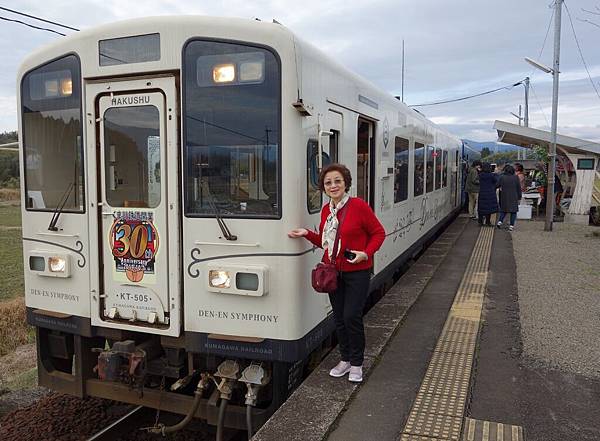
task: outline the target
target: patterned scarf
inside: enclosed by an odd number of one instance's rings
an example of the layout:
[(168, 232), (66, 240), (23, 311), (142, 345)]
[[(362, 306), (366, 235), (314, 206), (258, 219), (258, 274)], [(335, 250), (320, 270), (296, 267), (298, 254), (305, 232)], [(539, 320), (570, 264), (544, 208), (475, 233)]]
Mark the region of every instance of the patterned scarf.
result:
[[(322, 237), (322, 245), (323, 249), (326, 249), (330, 260), (331, 260), (333, 252), (334, 244), (337, 233), (339, 222), (337, 218), (337, 214), (344, 206), (351, 197), (346, 193), (338, 204), (335, 207), (331, 199), (329, 203), (330, 213), (324, 225)], [(339, 255), (341, 248), (341, 237), (339, 241), (337, 253)]]

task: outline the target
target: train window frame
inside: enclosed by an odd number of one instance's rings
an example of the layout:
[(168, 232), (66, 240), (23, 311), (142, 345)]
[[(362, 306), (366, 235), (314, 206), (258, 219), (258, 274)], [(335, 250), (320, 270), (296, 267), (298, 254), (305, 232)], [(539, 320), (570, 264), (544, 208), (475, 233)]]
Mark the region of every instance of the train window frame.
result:
[(448, 149), (444, 149), (442, 152), (443, 161), (442, 164), (442, 188), (444, 188), (448, 187), (448, 178), (449, 172), (448, 168), (449, 160), (449, 153)]
[[(318, 139), (310, 138), (307, 142), (307, 209), (310, 215), (321, 211), (323, 204), (323, 193), (319, 187), (319, 177), (321, 172), (318, 168)], [(326, 152), (322, 152), (322, 166), (323, 168), (331, 163), (330, 157)], [(319, 202), (318, 206), (316, 205), (311, 210), (311, 195), (315, 195), (319, 193)]]
[[(65, 205), (60, 212), (74, 214), (86, 214), (86, 208), (86, 156), (86, 150), (84, 144), (83, 125), (83, 89), (81, 69), (81, 60), (77, 52), (68, 52), (35, 67), (22, 74), (19, 90), (21, 96), (19, 109), (22, 123), (21, 131), (22, 143), (21, 161), (24, 165), (23, 170), (23, 184), (25, 191), (25, 210), (33, 212), (54, 212), (58, 207), (36, 207), (32, 204), (40, 200), (46, 205), (43, 199), (43, 190), (30, 190), (28, 166), (34, 155), (39, 156), (36, 149), (28, 146), (29, 141), (25, 126), (25, 108), (28, 101), (34, 101), (42, 107), (38, 112), (49, 112), (57, 109), (48, 108), (53, 101), (69, 99), (69, 100), (78, 99), (79, 113), (79, 129), (74, 139), (75, 143), (74, 150), (75, 159), (79, 161), (77, 191), (73, 194), (81, 201), (77, 204), (80, 208), (72, 208)], [(31, 76), (57, 63), (63, 62), (72, 57), (75, 62), (72, 67), (71, 76), (71, 93), (67, 96), (57, 96), (44, 99), (26, 99), (25, 86)], [(62, 197), (70, 198), (68, 187), (61, 192)], [(69, 108), (71, 110), (76, 109), (76, 106)], [(30, 152), (32, 157), (27, 157)], [(28, 205), (31, 200), (32, 206)], [(57, 206), (61, 203), (59, 199)], [(59, 111), (68, 109), (58, 109)], [(73, 190), (77, 186), (73, 185)]]
[[(282, 65), (280, 56), (275, 49), (269, 46), (245, 41), (217, 38), (205, 38), (196, 36), (188, 39), (183, 45), (181, 57), (182, 63), (182, 101), (181, 105), (182, 111), (182, 155), (183, 207), (183, 216), (187, 218), (215, 218), (215, 213), (195, 213), (191, 211), (188, 203), (189, 191), (186, 181), (188, 174), (188, 158), (189, 154), (188, 131), (188, 123), (186, 115), (188, 104), (188, 82), (196, 84), (197, 77), (193, 72), (188, 74), (188, 69), (192, 66), (196, 66), (195, 58), (186, 56), (189, 46), (197, 42), (206, 43), (218, 43), (236, 45), (256, 50), (263, 50), (272, 54), (276, 68), (277, 91), (275, 98), (277, 103), (274, 108), (276, 112), (276, 129), (277, 133), (276, 144), (270, 144), (266, 147), (276, 146), (276, 153), (277, 163), (275, 168), (276, 174), (276, 188), (277, 194), (274, 214), (240, 214), (219, 212), (221, 218), (246, 219), (279, 220), (283, 217), (282, 198), (282, 133), (281, 135), (283, 114), (282, 109)], [(248, 84), (241, 84), (238, 86), (248, 86)]]
[[(111, 207), (127, 207), (126, 201), (136, 201), (135, 208), (156, 209), (161, 205), (162, 199), (161, 181), (163, 177), (163, 170), (165, 166), (162, 161), (161, 128), (163, 116), (160, 110), (155, 104), (137, 106), (115, 107), (108, 107), (102, 116), (104, 124), (103, 134), (104, 138), (103, 148), (105, 149), (104, 172), (104, 189), (106, 201)], [(116, 187), (120, 186), (114, 181), (117, 176), (121, 177), (121, 170), (126, 170), (127, 176), (138, 184), (133, 187), (140, 193), (130, 198), (128, 192), (131, 188), (124, 185), (125, 191)], [(144, 130), (153, 131), (153, 135), (147, 135), (145, 145), (138, 144), (134, 136), (124, 130), (130, 127), (138, 131)], [(119, 134), (128, 142), (129, 146), (135, 146), (134, 152), (123, 153), (124, 145), (110, 143), (111, 137)], [(124, 120), (123, 116), (128, 116), (132, 122), (143, 121), (147, 126), (131, 126), (117, 125)], [(127, 163), (125, 158), (136, 160), (140, 166), (136, 169), (122, 165)], [(153, 181), (150, 180), (150, 165), (154, 166)], [(147, 122), (156, 122), (155, 127), (148, 127)], [(117, 127), (124, 131), (117, 131)], [(134, 157), (137, 152), (139, 158)], [(108, 176), (113, 172), (114, 176)]]
[[(398, 204), (408, 200), (409, 190), (411, 159), (410, 140), (399, 136), (395, 136), (394, 141), (394, 204)], [(398, 184), (398, 179), (400, 175), (399, 168), (397, 164), (399, 154), (402, 154), (406, 161), (406, 173), (404, 176), (404, 185), (405, 191), (402, 193), (396, 188)]]
[(330, 129), (331, 134), (329, 137), (329, 158), (331, 163), (339, 163), (339, 152), (340, 130)]
[[(426, 194), (435, 191), (435, 158), (433, 155), (435, 151), (435, 147), (431, 144), (427, 144), (425, 151), (425, 166), (424, 173), (425, 171), (424, 186), (424, 193)], [(428, 166), (431, 161), (431, 177), (428, 171)], [(429, 182), (428, 178), (432, 178)]]
[[(425, 194), (425, 185), (426, 183), (425, 178), (426, 168), (425, 163), (426, 155), (426, 144), (418, 141), (414, 141), (413, 146), (413, 150), (412, 154), (413, 160), (413, 198), (420, 197)], [(417, 195), (417, 185), (418, 174), (416, 173), (417, 165), (417, 150), (421, 158), (421, 162), (422, 170), (421, 176), (422, 180), (421, 185), (421, 192)]]
[(443, 176), (442, 170), (443, 164), (442, 159), (443, 155), (442, 151), (443, 151), (441, 147), (435, 147), (434, 166), (435, 173), (434, 186), (434, 190), (438, 190), (442, 188), (442, 174)]

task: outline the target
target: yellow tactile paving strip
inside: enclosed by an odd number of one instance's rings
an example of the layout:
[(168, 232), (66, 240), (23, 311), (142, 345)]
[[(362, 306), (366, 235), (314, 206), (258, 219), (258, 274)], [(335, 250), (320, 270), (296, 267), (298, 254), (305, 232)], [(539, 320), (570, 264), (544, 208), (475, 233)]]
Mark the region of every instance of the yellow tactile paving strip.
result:
[(518, 426), (466, 418), (464, 425), (465, 427), (462, 441), (524, 441), (524, 436), (522, 427)]
[[(522, 428), (518, 427), (463, 418), (470, 382), (472, 367), (488, 275), (488, 269), (494, 232), (494, 228), (482, 228), (462, 279), (450, 311), (404, 429), (398, 440), (403, 441), (459, 441), (476, 441), (480, 440), (493, 441), (522, 441)], [(461, 439), (463, 424), (465, 429)]]

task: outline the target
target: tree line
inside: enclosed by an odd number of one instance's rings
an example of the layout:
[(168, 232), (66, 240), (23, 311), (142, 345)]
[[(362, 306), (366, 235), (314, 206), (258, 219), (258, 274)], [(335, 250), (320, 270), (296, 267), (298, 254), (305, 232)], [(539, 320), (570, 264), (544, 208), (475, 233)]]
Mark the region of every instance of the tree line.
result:
[[(3, 150), (0, 150), (0, 188), (19, 188), (19, 156), (16, 152)], [(0, 144), (5, 144), (18, 141), (18, 135), (16, 131), (0, 132)]]

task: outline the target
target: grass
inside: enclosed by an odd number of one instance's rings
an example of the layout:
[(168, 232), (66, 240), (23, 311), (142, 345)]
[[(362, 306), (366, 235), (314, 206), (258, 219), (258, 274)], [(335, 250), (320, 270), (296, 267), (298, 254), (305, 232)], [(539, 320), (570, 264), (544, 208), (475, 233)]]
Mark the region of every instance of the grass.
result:
[[(3, 262), (3, 269), (0, 273), (0, 302), (12, 299), (16, 297), (23, 296), (24, 291), (23, 266), (21, 230), (17, 227), (21, 227), (21, 209), (18, 201), (14, 201), (15, 195), (10, 196), (14, 202), (0, 204), (0, 261)], [(0, 199), (10, 193), (16, 193), (18, 198), (18, 190), (4, 189), (0, 189)]]
[(0, 229), (3, 227), (21, 227), (21, 209), (20, 205), (0, 205)]
[(0, 262), (3, 262), (3, 267), (0, 273), (0, 307), (3, 301), (10, 300), (24, 295), (23, 261), (21, 230), (6, 230), (0, 228)]
[(3, 386), (10, 390), (15, 390), (30, 389), (35, 387), (38, 385), (37, 368), (33, 368), (20, 373), (11, 379)]
[(35, 338), (33, 328), (26, 323), (26, 311), (24, 299), (25, 298), (21, 297), (13, 300), (0, 303), (0, 357), (13, 351), (19, 346), (33, 342)]
[(0, 201), (20, 201), (20, 191), (19, 189), (7, 188), (0, 188)]

